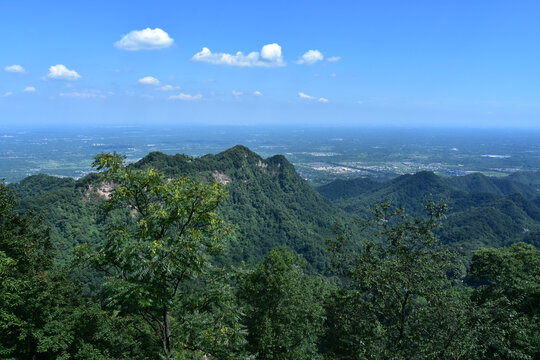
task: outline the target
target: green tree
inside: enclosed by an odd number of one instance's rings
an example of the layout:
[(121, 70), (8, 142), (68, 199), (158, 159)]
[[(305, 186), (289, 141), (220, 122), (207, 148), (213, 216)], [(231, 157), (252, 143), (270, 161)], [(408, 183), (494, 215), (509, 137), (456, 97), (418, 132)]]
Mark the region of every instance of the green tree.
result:
[(327, 287), (321, 278), (311, 278), (303, 272), (306, 264), (304, 259), (282, 247), (271, 251), (255, 270), (246, 276), (240, 288), (240, 295), (247, 305), (246, 315), (249, 349), (259, 359), (314, 359), (321, 358), (317, 351), (318, 340), (323, 331), (323, 325), (325, 318), (323, 302), (327, 291)]
[(4, 184), (0, 184), (0, 358), (8, 359), (130, 359), (135, 357), (145, 359), (145, 345), (133, 337), (133, 327), (130, 319), (123, 320), (112, 318), (90, 299), (82, 296), (82, 287), (75, 281), (69, 278), (62, 269), (57, 269), (53, 263), (53, 255), (47, 229), (43, 226), (40, 218), (29, 213), (22, 217), (14, 211), (16, 205), (13, 196)]
[[(145, 320), (151, 330), (149, 335), (161, 346), (163, 355), (167, 358), (172, 358), (186, 352), (211, 354), (215, 351), (231, 350), (241, 338), (235, 312), (229, 300), (232, 296), (230, 291), (219, 291), (212, 296), (204, 290), (206, 284), (213, 281), (207, 277), (211, 264), (211, 257), (223, 248), (227, 228), (215, 211), (219, 204), (225, 197), (225, 192), (219, 184), (204, 184), (185, 177), (169, 179), (153, 169), (136, 169), (125, 166), (123, 157), (117, 154), (103, 153), (95, 157), (94, 167), (102, 171), (103, 182), (112, 189), (110, 197), (104, 204), (110, 219), (105, 243), (98, 247), (97, 251), (83, 253), (99, 269), (106, 273), (105, 293), (107, 297), (107, 305), (127, 314), (134, 314)], [(216, 328), (210, 315), (212, 311), (221, 313), (220, 327)], [(227, 335), (217, 337), (216, 332)], [(210, 348), (203, 345), (213, 343)], [(204, 338), (214, 340), (204, 342)]]
[(486, 347), (485, 359), (540, 359), (540, 250), (531, 245), (523, 243), (516, 243), (509, 247), (496, 249), (483, 249), (475, 252), (471, 266), (470, 275), (478, 286), (474, 294), (474, 300), (479, 304), (482, 328), (480, 343)]
[(23, 217), (17, 214), (14, 210), (16, 203), (13, 196), (3, 182), (0, 185), (0, 278), (2, 286), (0, 288), (0, 326), (1, 332), (0, 353), (4, 358), (14, 354), (23, 354), (27, 351), (31, 353), (36, 347), (36, 340), (27, 330), (31, 326), (25, 315), (27, 295), (36, 283), (36, 278), (43, 274), (45, 270), (51, 266), (52, 258), (50, 251), (50, 243), (47, 232), (41, 225), (40, 221), (29, 214)]
[(363, 241), (359, 253), (347, 251), (347, 242), (351, 240), (350, 232), (342, 232), (336, 241), (330, 243), (337, 256), (336, 266), (343, 285), (341, 290), (337, 291), (329, 308), (328, 323), (328, 334), (325, 342), (329, 359), (456, 359), (470, 356), (474, 348), (474, 329), (468, 297), (460, 291), (460, 287), (446, 275), (453, 268), (450, 253), (439, 246), (438, 241), (432, 232), (443, 215), (445, 206), (429, 204), (427, 208), (429, 215), (427, 219), (413, 219), (403, 213), (402, 209), (392, 209), (389, 203), (378, 205), (374, 210), (374, 218), (361, 224), (369, 239)]

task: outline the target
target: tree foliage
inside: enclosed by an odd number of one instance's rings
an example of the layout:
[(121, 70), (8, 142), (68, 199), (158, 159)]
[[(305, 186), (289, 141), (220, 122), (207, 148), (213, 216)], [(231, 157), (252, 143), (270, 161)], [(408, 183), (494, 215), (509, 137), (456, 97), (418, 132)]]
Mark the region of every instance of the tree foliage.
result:
[(167, 358), (181, 356), (183, 352), (212, 352), (211, 348), (201, 346), (210, 342), (201, 340), (197, 335), (202, 332), (209, 331), (208, 336), (212, 337), (214, 331), (227, 332), (229, 337), (213, 337), (214, 341), (234, 347), (234, 343), (230, 341), (240, 329), (235, 324), (234, 311), (228, 307), (230, 324), (224, 321), (220, 329), (216, 329), (202, 313), (222, 309), (218, 304), (212, 308), (204, 307), (206, 301), (221, 302), (227, 294), (213, 298), (206, 295), (193, 299), (202, 283), (209, 280), (205, 279), (211, 265), (210, 260), (224, 245), (226, 227), (215, 211), (220, 202), (224, 199), (225, 193), (219, 184), (206, 184), (184, 177), (169, 179), (154, 169), (149, 168), (140, 170), (125, 166), (123, 157), (117, 154), (103, 153), (95, 157), (94, 167), (103, 171), (103, 180), (112, 188), (110, 197), (104, 205), (110, 217), (106, 240), (95, 252), (82, 252), (91, 263), (106, 274), (105, 292), (108, 306), (127, 314), (134, 314), (145, 320), (151, 330), (147, 334), (161, 344), (163, 355)]
[(16, 204), (11, 193), (4, 184), (0, 185), (0, 358), (7, 359), (129, 359), (136, 355), (142, 359), (146, 358), (143, 344), (133, 336), (131, 319), (122, 319), (111, 318), (91, 299), (83, 296), (80, 284), (66, 276), (65, 272), (53, 266), (53, 256), (47, 230), (42, 224), (41, 219), (30, 214), (22, 216), (14, 211)]
[(517, 243), (509, 247), (498, 249), (483, 249), (475, 253), (472, 261), (470, 275), (478, 286), (473, 297), (482, 311), (479, 315), (482, 319), (482, 342), (486, 348), (485, 359), (536, 359), (540, 357), (540, 251), (532, 245)]
[(341, 359), (430, 359), (434, 358), (447, 359), (469, 356), (473, 341), (467, 299), (447, 274), (452, 271), (450, 253), (439, 246), (438, 241), (432, 231), (437, 225), (443, 214), (444, 206), (428, 204), (428, 219), (413, 219), (405, 215), (401, 209), (393, 209), (387, 202), (375, 208), (373, 220), (361, 224), (370, 237), (362, 243), (360, 251), (352, 255), (341, 252), (350, 236), (344, 232), (332, 245), (338, 255), (338, 268), (342, 283), (342, 289), (336, 293), (329, 310), (328, 321), (328, 334), (326, 344), (330, 358)]
[(320, 336), (322, 332), (325, 315), (323, 304), (328, 290), (321, 278), (312, 278), (304, 273), (305, 260), (282, 246), (270, 252), (266, 258), (259, 264), (255, 270), (246, 275), (240, 289), (240, 296), (247, 303), (246, 317), (245, 321), (247, 325), (249, 348), (250, 352), (257, 355), (257, 359), (315, 359), (320, 358), (317, 347)]

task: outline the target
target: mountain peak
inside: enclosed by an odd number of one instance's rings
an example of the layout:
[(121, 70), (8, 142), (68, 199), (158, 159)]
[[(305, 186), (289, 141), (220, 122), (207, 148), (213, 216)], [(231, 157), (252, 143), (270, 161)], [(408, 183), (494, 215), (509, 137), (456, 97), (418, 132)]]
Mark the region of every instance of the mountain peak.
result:
[(254, 157), (260, 158), (260, 156), (247, 147), (243, 145), (236, 145), (228, 149), (217, 154), (215, 155), (218, 156), (227, 156), (238, 155), (242, 155), (247, 158)]
[(435, 174), (431, 171), (421, 171), (414, 174), (408, 174), (400, 176), (392, 180), (393, 183), (400, 186), (408, 185), (412, 185), (424, 188), (428, 188), (434, 186), (439, 186), (443, 185), (441, 179)]

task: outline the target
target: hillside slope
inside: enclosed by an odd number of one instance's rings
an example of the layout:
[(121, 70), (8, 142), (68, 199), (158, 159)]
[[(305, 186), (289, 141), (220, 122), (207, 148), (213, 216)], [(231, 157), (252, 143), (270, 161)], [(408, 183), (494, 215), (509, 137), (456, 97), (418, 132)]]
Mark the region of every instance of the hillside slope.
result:
[(327, 259), (325, 239), (333, 235), (332, 230), (335, 221), (347, 218), (347, 214), (335, 207), (312, 188), (308, 182), (301, 178), (292, 165), (284, 156), (278, 155), (265, 159), (243, 146), (239, 145), (215, 155), (208, 155), (198, 158), (181, 155), (170, 156), (160, 153), (152, 153), (133, 165), (137, 167), (152, 167), (163, 171), (170, 176), (190, 175), (202, 179), (224, 183), (229, 195), (222, 209), (224, 215), (232, 224), (236, 224), (239, 234), (239, 241), (233, 254), (235, 261), (246, 261), (257, 260), (276, 246), (286, 245), (304, 255), (309, 262), (319, 269), (325, 268)]
[[(224, 216), (237, 230), (228, 261), (238, 263), (243, 261), (256, 263), (276, 246), (285, 245), (304, 255), (314, 269), (323, 270), (327, 265), (326, 238), (331, 237), (334, 222), (346, 218), (347, 214), (334, 206), (319, 194), (299, 175), (285, 157), (279, 155), (264, 159), (244, 146), (236, 146), (221, 153), (195, 158), (184, 155), (170, 155), (154, 152), (132, 165), (137, 168), (152, 167), (164, 172), (168, 177), (189, 176), (206, 181), (214, 181), (223, 183), (229, 194), (228, 198), (220, 208)], [(77, 181), (42, 175), (32, 176), (10, 187), (19, 194), (21, 211), (26, 211), (32, 208), (43, 213), (46, 221), (51, 227), (56, 246), (64, 256), (78, 243), (94, 243), (98, 241), (101, 227), (99, 212), (100, 197), (96, 195), (94, 182), (99, 176), (92, 174)]]
[(403, 206), (409, 214), (421, 216), (424, 203), (429, 200), (445, 202), (449, 207), (445, 224), (438, 234), (445, 243), (453, 244), (468, 254), (473, 250), (481, 246), (501, 246), (520, 240), (536, 243), (536, 235), (540, 228), (539, 190), (534, 186), (534, 179), (529, 173), (525, 179), (529, 184), (518, 181), (521, 177), (491, 178), (478, 173), (460, 177), (442, 177), (429, 172), (420, 172), (412, 175), (404, 175), (386, 182), (377, 182), (367, 179), (359, 179), (335, 181), (317, 189), (320, 193), (342, 209), (355, 216), (365, 217), (374, 204), (389, 201), (396, 206)]

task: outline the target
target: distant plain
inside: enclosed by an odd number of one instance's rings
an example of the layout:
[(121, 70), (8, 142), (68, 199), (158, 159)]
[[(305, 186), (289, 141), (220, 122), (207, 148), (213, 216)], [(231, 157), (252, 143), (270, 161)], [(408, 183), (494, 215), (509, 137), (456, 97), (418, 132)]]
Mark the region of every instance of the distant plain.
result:
[(418, 128), (379, 127), (351, 128), (314, 127), (208, 126), (131, 126), (127, 127), (71, 127), (26, 128), (6, 127), (0, 128), (0, 178), (5, 178), (7, 182), (16, 182), (28, 176), (40, 173), (79, 178), (91, 171), (92, 158), (98, 153), (116, 151), (127, 156), (128, 162), (133, 162), (153, 151), (158, 151), (168, 154), (183, 153), (192, 156), (200, 156), (210, 153), (217, 153), (237, 144), (242, 144), (264, 157), (280, 154), (285, 155), (303, 177), (315, 184), (323, 184), (339, 178), (371, 177), (377, 179), (387, 179), (403, 174), (427, 170), (443, 175), (463, 175), (474, 172), (480, 172), (489, 176), (504, 176), (516, 171), (540, 171), (540, 130), (522, 129)]

